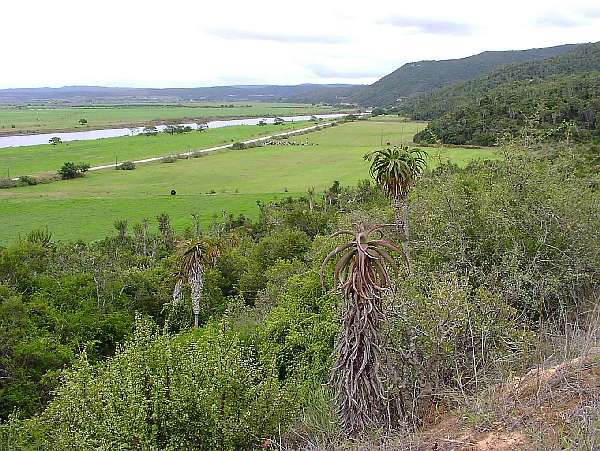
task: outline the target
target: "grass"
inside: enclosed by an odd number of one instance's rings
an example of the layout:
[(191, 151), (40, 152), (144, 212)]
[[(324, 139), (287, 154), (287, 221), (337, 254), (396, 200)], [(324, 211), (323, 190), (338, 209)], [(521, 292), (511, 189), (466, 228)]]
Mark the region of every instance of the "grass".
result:
[(9, 173), (14, 176), (27, 175), (58, 170), (65, 161), (86, 162), (93, 166), (114, 163), (116, 158), (120, 162), (184, 152), (190, 150), (206, 148), (232, 142), (245, 140), (274, 133), (302, 128), (313, 124), (305, 122), (293, 122), (280, 125), (250, 126), (233, 126), (207, 130), (202, 132), (195, 131), (177, 135), (159, 134), (155, 136), (131, 136), (84, 141), (67, 142), (54, 146), (49, 144), (33, 146), (0, 149), (0, 177)]
[[(192, 120), (197, 119), (238, 117), (281, 116), (322, 114), (336, 111), (332, 107), (314, 106), (303, 104), (269, 103), (232, 103), (233, 107), (211, 103), (202, 104), (130, 106), (126, 105), (116, 106), (62, 107), (35, 106), (21, 107), (0, 107), (0, 134), (36, 133), (67, 130), (80, 130), (156, 123), (162, 121)], [(87, 125), (81, 126), (78, 121), (83, 118), (88, 121)]]
[[(33, 229), (47, 227), (59, 239), (96, 240), (113, 233), (113, 224), (116, 219), (127, 219), (130, 225), (146, 217), (151, 219), (164, 211), (170, 215), (175, 228), (180, 231), (191, 225), (190, 213), (198, 213), (205, 226), (226, 211), (255, 218), (258, 213), (256, 200), (267, 201), (282, 197), (303, 195), (309, 186), (315, 186), (317, 192), (323, 191), (337, 179), (343, 184), (353, 184), (368, 177), (368, 165), (362, 158), (365, 153), (378, 147), (381, 142), (396, 144), (409, 141), (419, 124), (390, 122), (382, 127), (379, 122), (357, 121), (294, 138), (298, 141), (309, 141), (317, 146), (268, 146), (237, 151), (224, 151), (195, 159), (179, 160), (173, 164), (147, 164), (133, 171), (119, 171), (109, 170), (92, 173), (81, 179), (0, 191), (0, 243), (4, 244)], [(474, 159), (496, 157), (492, 149), (445, 148), (438, 159), (437, 150), (429, 149), (431, 164), (448, 159), (462, 166)], [(178, 191), (176, 196), (169, 196), (171, 189)]]
[[(381, 115), (369, 118), (370, 121), (375, 122), (406, 122), (408, 118), (400, 116), (396, 114), (391, 114), (389, 115)], [(423, 125), (425, 125), (424, 122)]]

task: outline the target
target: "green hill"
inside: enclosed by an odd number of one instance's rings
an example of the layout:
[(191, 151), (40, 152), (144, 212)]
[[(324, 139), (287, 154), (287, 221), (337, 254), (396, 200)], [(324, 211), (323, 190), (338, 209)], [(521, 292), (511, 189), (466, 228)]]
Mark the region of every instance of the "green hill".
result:
[(508, 65), (480, 78), (466, 82), (459, 83), (407, 102), (401, 106), (402, 112), (414, 118), (431, 121), (430, 126), (416, 137), (415, 141), (432, 141), (436, 137), (447, 143), (492, 145), (499, 136), (505, 133), (517, 134), (526, 123), (536, 130), (541, 139), (554, 139), (563, 137), (566, 132), (566, 123), (582, 140), (597, 134), (598, 125), (597, 114), (600, 110), (600, 43), (580, 45), (569, 53), (539, 61), (532, 61)]
[(570, 44), (553, 47), (515, 51), (489, 51), (464, 58), (438, 61), (419, 61), (406, 64), (369, 86), (356, 89), (354, 94), (349, 97), (350, 100), (361, 105), (374, 106), (389, 106), (397, 103), (398, 99), (406, 99), (428, 93), (456, 82), (470, 80), (488, 73), (501, 66), (511, 63), (543, 59), (564, 54), (574, 49), (578, 46)]

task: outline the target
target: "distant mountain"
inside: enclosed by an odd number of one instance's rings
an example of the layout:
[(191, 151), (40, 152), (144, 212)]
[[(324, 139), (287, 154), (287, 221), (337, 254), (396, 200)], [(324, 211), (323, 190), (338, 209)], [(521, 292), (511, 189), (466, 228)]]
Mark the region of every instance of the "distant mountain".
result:
[(131, 88), (88, 86), (67, 86), (59, 88), (29, 88), (7, 89), (0, 90), (0, 104), (55, 103), (85, 104), (90, 103), (139, 103), (162, 102), (201, 101), (232, 102), (237, 101), (290, 101), (322, 89), (327, 90), (334, 90), (355, 89), (360, 85), (332, 84), (303, 84), (301, 85), (250, 85), (185, 88), (167, 88), (163, 89), (147, 88)]
[(563, 139), (568, 130), (583, 139), (600, 135), (600, 43), (580, 45), (565, 54), (541, 60), (510, 64), (474, 80), (458, 83), (406, 102), (400, 106), (401, 112), (413, 118), (431, 121), (428, 127), (416, 136), (414, 140), (430, 142), (440, 138), (444, 143), (492, 145), (501, 136), (507, 133), (514, 135), (519, 133), (526, 125), (545, 139)]
[(435, 90), (459, 81), (469, 80), (490, 72), (503, 65), (518, 62), (538, 60), (564, 54), (574, 49), (577, 44), (570, 44), (553, 47), (514, 51), (488, 51), (466, 58), (435, 61), (419, 61), (406, 64), (371, 85), (356, 89), (354, 93), (348, 97), (348, 101), (367, 106), (391, 106), (400, 101), (431, 92)]

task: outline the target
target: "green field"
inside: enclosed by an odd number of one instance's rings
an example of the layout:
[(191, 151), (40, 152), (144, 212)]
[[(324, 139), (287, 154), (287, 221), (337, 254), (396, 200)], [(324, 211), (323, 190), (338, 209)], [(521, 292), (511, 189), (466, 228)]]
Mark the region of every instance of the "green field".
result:
[[(5, 243), (35, 228), (48, 227), (56, 238), (94, 240), (112, 233), (115, 219), (127, 219), (131, 225), (145, 217), (152, 219), (162, 211), (170, 214), (175, 228), (180, 231), (191, 224), (190, 213), (198, 213), (205, 225), (224, 211), (255, 217), (258, 212), (256, 200), (265, 201), (290, 195), (302, 195), (312, 184), (320, 193), (338, 179), (342, 184), (353, 184), (368, 177), (368, 166), (362, 157), (366, 152), (378, 148), (381, 142), (396, 144), (409, 141), (420, 124), (390, 122), (382, 127), (381, 122), (357, 121), (299, 137), (295, 140), (317, 144), (313, 146), (268, 146), (239, 151), (226, 151), (168, 164), (156, 163), (140, 166), (134, 171), (105, 170), (92, 173), (81, 179), (0, 191), (0, 243)], [(446, 148), (440, 151), (433, 149), (429, 150), (432, 166), (448, 158), (462, 166), (475, 158), (494, 158), (495, 152), (490, 149), (476, 149)], [(176, 196), (169, 196), (170, 189), (178, 191)]]
[[(65, 130), (81, 130), (136, 125), (143, 125), (165, 121), (198, 120), (212, 118), (279, 116), (306, 115), (331, 113), (337, 111), (330, 107), (303, 104), (275, 103), (243, 103), (232, 103), (233, 107), (212, 103), (177, 105), (111, 106), (76, 107), (53, 107), (39, 106), (17, 107), (0, 107), (0, 135), (26, 133), (38, 133)], [(88, 122), (86, 126), (81, 126), (78, 121), (84, 117)]]
[(73, 141), (54, 146), (49, 144), (33, 146), (0, 149), (0, 177), (5, 177), (9, 173), (13, 176), (27, 175), (58, 170), (65, 161), (86, 162), (93, 166), (114, 163), (116, 159), (121, 162), (190, 151), (253, 138), (305, 127), (313, 124), (305, 122), (293, 122), (280, 125), (250, 126), (233, 126), (207, 130), (202, 132), (195, 131), (177, 135), (159, 134), (155, 136), (131, 136), (84, 141)]

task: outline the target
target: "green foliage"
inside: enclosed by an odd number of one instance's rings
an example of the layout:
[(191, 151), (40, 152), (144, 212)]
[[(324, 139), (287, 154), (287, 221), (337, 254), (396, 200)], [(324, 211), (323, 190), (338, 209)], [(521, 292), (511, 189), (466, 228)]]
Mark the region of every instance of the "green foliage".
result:
[(132, 170), (136, 169), (136, 166), (134, 162), (130, 161), (127, 161), (122, 163), (117, 166), (117, 169), (122, 170)]
[(4, 189), (13, 188), (19, 185), (17, 181), (10, 178), (0, 178), (0, 189)]
[(287, 394), (269, 366), (257, 359), (254, 353), (225, 322), (208, 325), (194, 333), (188, 333), (173, 337), (157, 333), (150, 322), (138, 320), (134, 337), (111, 359), (100, 368), (93, 367), (84, 353), (73, 369), (65, 374), (55, 399), (40, 418), (22, 425), (28, 436), (29, 443), (47, 449), (109, 449), (126, 447), (149, 449), (242, 449), (259, 447), (266, 436), (274, 435), (289, 422), (295, 403)]
[(320, 285), (319, 277), (317, 271), (310, 271), (305, 274), (293, 275), (287, 282), (277, 298), (277, 304), (269, 313), (260, 329), (260, 351), (271, 358), (276, 366), (279, 380), (309, 381), (323, 384), (327, 381), (332, 360), (333, 342), (338, 329), (335, 306), (336, 298), (330, 294), (324, 293)]
[[(339, 329), (337, 297), (320, 289), (317, 269), (328, 251), (342, 242), (324, 236), (359, 219), (388, 223), (394, 212), (378, 189), (364, 180), (354, 189), (335, 182), (326, 192), (331, 202), (316, 201), (311, 211), (307, 198), (288, 198), (261, 206), (258, 222), (227, 214), (202, 231), (202, 237), (220, 243), (221, 253), (214, 267), (206, 270), (198, 330), (190, 333), (192, 311), (188, 301), (174, 306), (171, 300), (178, 267), (176, 254), (164, 243), (181, 240), (161, 217), (162, 231), (149, 222), (133, 227), (133, 237), (121, 222), (118, 235), (93, 244), (59, 242), (42, 229), (0, 250), (0, 419), (9, 421), (0, 426), (0, 448), (19, 449), (153, 448), (158, 449), (248, 449), (259, 447), (265, 437), (284, 435), (289, 424), (309, 428), (321, 443), (330, 443), (337, 422), (331, 420), (330, 394), (320, 386), (328, 381), (334, 339)], [(389, 299), (387, 336), (391, 354), (386, 370), (389, 394), (402, 394), (405, 404), (389, 404), (390, 412), (411, 411), (417, 424), (425, 401), (441, 402), (443, 390), (464, 390), (466, 396), (490, 376), (520, 366), (539, 321), (566, 321), (600, 291), (600, 215), (597, 189), (600, 154), (597, 145), (571, 147), (566, 155), (556, 151), (521, 156), (516, 148), (503, 160), (477, 162), (463, 168), (448, 163), (423, 173), (419, 185), (410, 191), (414, 275), (407, 279), (394, 277), (397, 293)], [(149, 316), (131, 337), (136, 312)]]
[(58, 170), (58, 174), (60, 175), (63, 180), (70, 179), (78, 178), (79, 177), (83, 177), (90, 167), (90, 165), (86, 163), (80, 163), (76, 164), (72, 162), (65, 162), (62, 167)]
[[(500, 371), (517, 372), (527, 357), (533, 336), (519, 319), (517, 310), (504, 303), (500, 297), (484, 289), (471, 287), (467, 280), (459, 280), (456, 275), (449, 274), (440, 280), (426, 276), (403, 282), (394, 294), (386, 325), (387, 347), (387, 379), (391, 409), (398, 419), (407, 414), (413, 421), (423, 416), (433, 397), (441, 395), (446, 389), (472, 391), (487, 376), (486, 372)], [(505, 363), (508, 358), (513, 366), (507, 369)]]
[(426, 168), (426, 152), (419, 149), (411, 149), (407, 147), (399, 146), (375, 151), (364, 156), (366, 160), (371, 161), (370, 172), (372, 176), (383, 191), (389, 196), (393, 198), (406, 197), (410, 189), (415, 183), (416, 180)]
[[(600, 108), (600, 43), (579, 45), (569, 53), (544, 60), (514, 64), (503, 67), (483, 77), (464, 83), (458, 83), (403, 104), (400, 110), (414, 118), (431, 121), (430, 125), (415, 137), (416, 142), (432, 142), (432, 132), (445, 143), (460, 144), (493, 145), (505, 133), (515, 135), (528, 126), (539, 130), (545, 140), (560, 140), (566, 137), (565, 123), (572, 123), (575, 127), (575, 136), (582, 140), (598, 134), (597, 119)], [(535, 116), (535, 123), (530, 122)]]
[(236, 142), (231, 145), (231, 149), (236, 150), (241, 150), (246, 149), (246, 144), (245, 144), (241, 142)]

